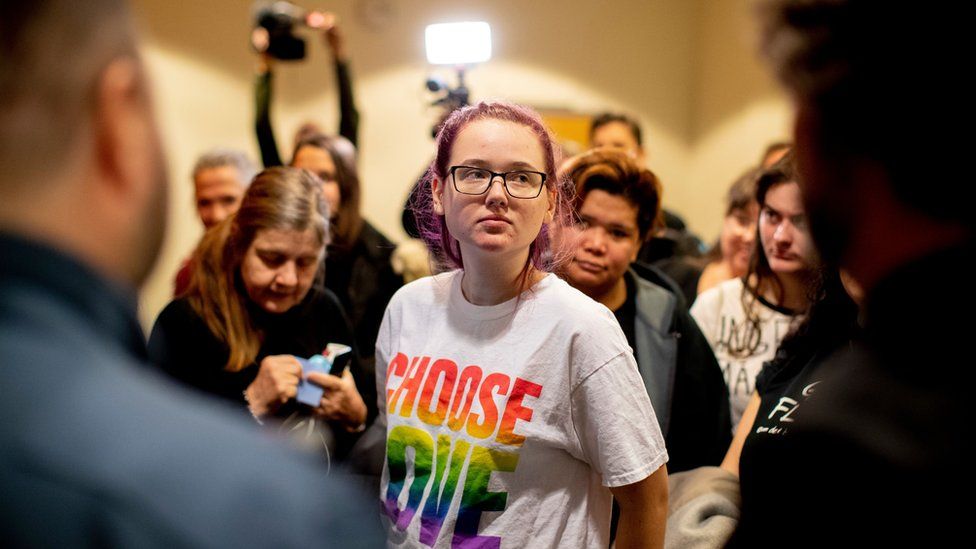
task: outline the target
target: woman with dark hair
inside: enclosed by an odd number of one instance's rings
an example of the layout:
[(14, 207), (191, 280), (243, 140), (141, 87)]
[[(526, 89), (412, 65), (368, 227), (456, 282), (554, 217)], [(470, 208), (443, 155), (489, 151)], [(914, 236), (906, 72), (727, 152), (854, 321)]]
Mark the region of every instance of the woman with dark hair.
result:
[(756, 453), (775, 451), (776, 444), (788, 431), (804, 401), (814, 393), (821, 379), (818, 367), (831, 355), (844, 347), (850, 346), (860, 331), (858, 324), (858, 306), (851, 296), (857, 297), (859, 291), (851, 280), (845, 278), (835, 269), (824, 268), (818, 274), (815, 292), (816, 297), (805, 320), (780, 345), (773, 360), (765, 364), (756, 381), (756, 390), (751, 397), (729, 450), (722, 464), (723, 468), (739, 476), (743, 492), (748, 492), (750, 486), (762, 478), (762, 471), (754, 467)]
[(389, 259), (396, 246), (360, 215), (361, 192), (354, 147), (346, 138), (321, 134), (310, 134), (300, 139), (296, 145), (291, 165), (312, 172), (322, 180), (323, 193), (332, 211), (332, 238), (325, 259), (325, 287), (335, 293), (349, 316), (357, 344), (363, 357), (370, 361), (373, 357), (376, 337), (386, 306), (394, 292), (402, 285), (402, 279), (393, 270)]
[[(153, 328), (149, 343), (150, 360), (169, 375), (202, 391), (225, 399), (251, 413), (259, 422), (268, 416), (285, 417), (295, 413), (323, 418), (333, 425), (340, 457), (348, 450), (356, 436), (375, 415), (375, 386), (355, 355), (355, 343), (340, 305), (333, 294), (315, 288), (313, 283), (322, 273), (322, 259), (329, 236), (328, 208), (323, 198), (320, 180), (303, 171), (289, 168), (270, 168), (257, 175), (243, 199), (239, 210), (205, 235), (195, 253), (197, 264), (188, 291), (161, 311)], [(335, 375), (303, 371), (302, 360), (324, 352), (329, 344), (344, 344), (353, 348), (348, 369)], [(301, 382), (309, 382), (324, 388), (324, 395), (316, 406), (299, 405), (295, 399)]]
[(713, 349), (725, 374), (730, 394), (733, 428), (737, 425), (754, 390), (755, 380), (764, 362), (772, 359), (778, 346), (795, 321), (805, 313), (811, 304), (810, 290), (819, 261), (810, 236), (802, 203), (792, 153), (761, 173), (756, 183), (756, 198), (760, 211), (754, 250), (746, 276), (724, 282), (701, 294), (693, 306), (691, 311)]
[(756, 179), (760, 173), (760, 169), (752, 168), (740, 176), (729, 189), (726, 198), (726, 210), (719, 240), (705, 256), (707, 263), (699, 279), (697, 293), (700, 294), (724, 281), (745, 276), (747, 272), (756, 234), (756, 227), (759, 211), (755, 196)]
[(567, 189), (556, 176), (556, 145), (536, 112), (507, 103), (483, 103), (453, 112), (438, 134), (436, 156), (429, 170), (431, 192), (414, 202), (420, 229), (443, 273), (405, 285), (390, 301), (377, 343), (377, 382), (382, 394), (379, 425), (385, 425), (386, 455), (380, 496), (391, 546), (572, 546), (605, 549), (609, 544), (611, 493), (621, 507), (616, 547), (662, 546), (667, 497), (666, 454), (661, 433), (626, 339), (612, 313), (552, 274), (557, 258), (550, 251), (550, 227), (568, 217)]

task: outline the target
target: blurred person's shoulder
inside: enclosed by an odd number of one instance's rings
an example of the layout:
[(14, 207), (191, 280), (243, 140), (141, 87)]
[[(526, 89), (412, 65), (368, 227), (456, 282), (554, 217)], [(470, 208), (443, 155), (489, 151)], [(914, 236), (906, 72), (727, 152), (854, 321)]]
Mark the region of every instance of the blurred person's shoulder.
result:
[(318, 543), (328, 535), (359, 535), (350, 524), (358, 519), (350, 512), (361, 498), (339, 482), (328, 479), (325, 467), (284, 448), (285, 441), (259, 435), (257, 425), (251, 425), (221, 405), (191, 394), (107, 345), (100, 350), (98, 342), (64, 341), (73, 351), (69, 361), (58, 347), (25, 337), (19, 353), (4, 342), (4, 362), (31, 359), (31, 368), (47, 372), (32, 383), (19, 376), (19, 391), (4, 414), (16, 420), (3, 427), (3, 461), (5, 493), (21, 507), (21, 511), (2, 510), (34, 521), (64, 524), (64, 516), (89, 517), (107, 532), (81, 532), (86, 536), (105, 535), (107, 544), (254, 545)]
[(217, 403), (189, 393), (145, 365), (145, 338), (135, 317), (135, 299), (84, 265), (48, 248), (25, 241), (0, 238), (0, 247), (24, 259), (19, 265), (0, 265), (0, 379), (5, 390), (0, 409), (5, 421), (0, 423), (0, 477), (5, 498), (0, 498), (0, 530), (12, 545), (74, 545), (83, 540), (99, 540), (99, 545), (216, 545), (327, 544), (330, 539), (369, 539), (372, 531), (353, 515), (353, 510), (371, 516), (342, 482), (328, 479), (325, 468), (283, 448), (283, 441), (263, 440), (256, 428)]
[[(968, 470), (969, 443), (973, 429), (968, 412), (971, 398), (972, 374), (950, 378), (933, 371), (910, 373), (886, 361), (866, 345), (836, 352), (821, 368), (823, 380), (817, 384), (815, 393), (799, 412), (781, 451), (758, 455), (762, 460), (757, 465), (771, 481), (760, 484), (760, 496), (751, 504), (750, 517), (762, 517), (761, 524), (750, 519), (742, 539), (756, 539), (767, 525), (776, 524), (775, 531), (796, 531), (817, 524), (815, 542), (835, 539), (839, 535), (886, 545), (941, 544), (944, 535), (955, 536), (969, 514), (967, 506), (958, 502), (959, 494), (967, 494), (974, 484)], [(775, 502), (785, 482), (803, 487), (788, 512)]]

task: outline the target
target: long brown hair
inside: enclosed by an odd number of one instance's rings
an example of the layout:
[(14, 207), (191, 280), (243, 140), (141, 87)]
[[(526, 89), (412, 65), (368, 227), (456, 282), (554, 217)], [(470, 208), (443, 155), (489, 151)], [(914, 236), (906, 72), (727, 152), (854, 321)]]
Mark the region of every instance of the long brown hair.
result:
[[(751, 356), (761, 343), (761, 320), (755, 304), (761, 295), (770, 292), (774, 295), (775, 305), (782, 306), (785, 300), (785, 289), (780, 279), (770, 266), (761, 238), (761, 224), (757, 222), (755, 242), (747, 273), (744, 279), (744, 290), (741, 297), (743, 308), (746, 314), (746, 334), (741, 340), (742, 344), (741, 348), (729, 348), (730, 352), (733, 356), (744, 357)], [(765, 204), (765, 198), (770, 189), (777, 185), (798, 182), (798, 175), (795, 165), (795, 155), (792, 150), (773, 165), (761, 171), (756, 181), (756, 200), (761, 209)]]
[(330, 136), (319, 133), (311, 133), (300, 138), (296, 143), (293, 153), (292, 165), (297, 154), (302, 147), (309, 146), (323, 150), (328, 153), (335, 166), (335, 176), (340, 192), (340, 203), (337, 212), (333, 212), (332, 240), (331, 246), (337, 250), (348, 251), (359, 237), (363, 225), (363, 221), (360, 210), (361, 194), (360, 182), (356, 165), (355, 148), (348, 140), (340, 136)]
[[(239, 210), (206, 233), (194, 254), (194, 271), (186, 295), (192, 308), (204, 321), (214, 336), (229, 347), (229, 355), (224, 368), (229, 371), (239, 371), (255, 360), (260, 348), (262, 335), (254, 325), (248, 313), (248, 298), (238, 282), (241, 263), (259, 230), (278, 229), (302, 231), (313, 229), (323, 250), (329, 239), (328, 210), (322, 194), (320, 181), (308, 172), (292, 168), (276, 167), (265, 170), (256, 176), (243, 199)], [(322, 275), (321, 261), (318, 275)]]

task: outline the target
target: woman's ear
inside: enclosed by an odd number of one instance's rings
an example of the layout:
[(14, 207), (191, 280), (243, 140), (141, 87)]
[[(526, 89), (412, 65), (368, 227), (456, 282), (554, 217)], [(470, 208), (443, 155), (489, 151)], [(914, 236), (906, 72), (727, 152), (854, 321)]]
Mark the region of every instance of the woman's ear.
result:
[(551, 189), (547, 191), (548, 201), (548, 205), (544, 223), (545, 222), (547, 224), (552, 222), (555, 214), (555, 210), (557, 201), (556, 191), (555, 189)]
[(431, 188), (433, 207), (434, 213), (438, 215), (444, 215), (444, 210), (442, 201), (443, 187), (443, 183), (438, 177), (434, 177), (431, 182)]

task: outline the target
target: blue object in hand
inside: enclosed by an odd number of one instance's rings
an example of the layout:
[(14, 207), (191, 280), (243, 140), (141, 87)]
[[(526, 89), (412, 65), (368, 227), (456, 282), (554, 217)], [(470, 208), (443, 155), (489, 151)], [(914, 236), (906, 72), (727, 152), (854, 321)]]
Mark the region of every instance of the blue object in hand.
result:
[(318, 406), (325, 390), (320, 386), (307, 380), (308, 373), (313, 372), (330, 373), (332, 366), (332, 362), (322, 355), (315, 355), (307, 359), (296, 357), (302, 366), (303, 372), (303, 376), (299, 383), (296, 398), (298, 402), (314, 407)]
[[(320, 386), (307, 380), (309, 372), (318, 372), (340, 376), (345, 368), (344, 364), (338, 371), (334, 371), (337, 359), (340, 365), (348, 362), (348, 358), (352, 356), (352, 348), (347, 345), (336, 343), (328, 343), (322, 354), (315, 355), (307, 359), (295, 357), (301, 364), (304, 374), (299, 382), (296, 401), (317, 408), (324, 393), (324, 389)], [(340, 360), (343, 355), (347, 358)]]

